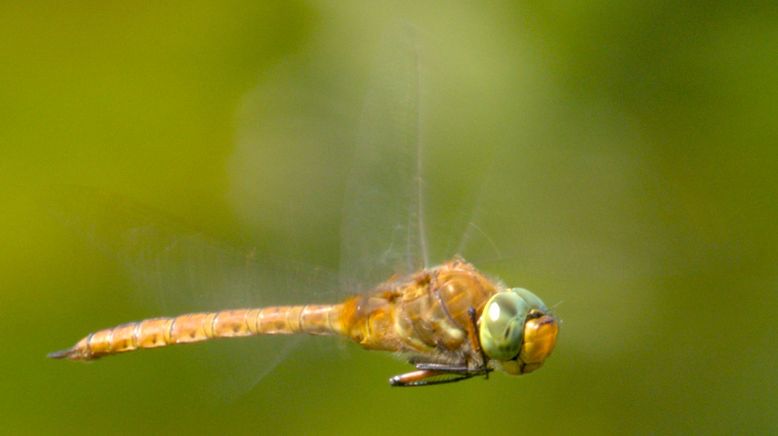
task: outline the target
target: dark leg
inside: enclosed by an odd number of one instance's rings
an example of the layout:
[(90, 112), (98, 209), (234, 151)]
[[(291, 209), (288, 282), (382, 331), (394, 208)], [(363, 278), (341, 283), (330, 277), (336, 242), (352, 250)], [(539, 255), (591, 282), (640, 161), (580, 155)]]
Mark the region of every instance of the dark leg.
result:
[(483, 375), (488, 377), (488, 373), (493, 370), (484, 366), (473, 369), (469, 368), (465, 365), (452, 365), (437, 363), (416, 363), (417, 371), (407, 373), (395, 376), (390, 379), (391, 386), (407, 387), (426, 386), (456, 382), (474, 377)]
[(419, 370), (391, 377), (389, 381), (391, 386), (400, 387), (410, 387), (427, 386), (450, 383), (468, 379), (477, 374), (460, 374), (442, 371), (426, 370)]
[(472, 345), (475, 351), (481, 355), (481, 362), (480, 369), (482, 370), (485, 377), (487, 380), (490, 371), (487, 367), (487, 363), (488, 359), (483, 350), (480, 343), (480, 338), (478, 334), (478, 329), (477, 325), (476, 312), (475, 308), (471, 306), (468, 310), (468, 314), (470, 319), (470, 327), (468, 330), (471, 340)]
[(452, 365), (437, 363), (420, 363), (415, 365), (418, 370), (436, 371), (442, 373), (460, 374), (473, 376), (478, 375), (484, 375), (492, 370), (483, 366), (473, 369), (469, 368), (465, 365)]

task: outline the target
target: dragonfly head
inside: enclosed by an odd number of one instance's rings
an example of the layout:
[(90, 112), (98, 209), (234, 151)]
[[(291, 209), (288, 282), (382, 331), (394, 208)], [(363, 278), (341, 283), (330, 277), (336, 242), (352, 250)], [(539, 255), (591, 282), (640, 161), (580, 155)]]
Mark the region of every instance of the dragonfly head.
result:
[(480, 319), (479, 328), (480, 343), (486, 356), (497, 362), (500, 368), (509, 374), (516, 375), (528, 373), (540, 367), (553, 350), (558, 332), (558, 322), (539, 297), (524, 288), (512, 288), (494, 295), (487, 301)]

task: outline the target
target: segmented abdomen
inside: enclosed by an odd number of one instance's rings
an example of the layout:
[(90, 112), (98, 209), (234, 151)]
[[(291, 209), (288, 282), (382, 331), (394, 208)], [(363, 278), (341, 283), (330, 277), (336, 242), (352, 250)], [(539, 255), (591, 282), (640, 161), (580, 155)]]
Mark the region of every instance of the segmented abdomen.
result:
[(76, 360), (92, 360), (108, 355), (132, 351), (137, 349), (161, 347), (171, 345), (204, 341), (210, 339), (249, 336), (263, 334), (287, 334), (304, 333), (318, 335), (341, 335), (343, 331), (340, 320), (341, 305), (306, 305), (304, 306), (276, 306), (263, 308), (228, 310), (215, 312), (187, 314), (170, 318), (157, 318), (123, 324), (115, 327), (98, 331), (88, 335), (71, 348), (51, 353), (49, 357)]

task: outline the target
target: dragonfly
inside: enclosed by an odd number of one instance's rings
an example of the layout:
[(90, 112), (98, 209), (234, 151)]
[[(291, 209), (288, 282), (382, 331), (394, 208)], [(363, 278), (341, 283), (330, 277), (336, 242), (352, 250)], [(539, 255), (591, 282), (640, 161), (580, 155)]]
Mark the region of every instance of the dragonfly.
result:
[[(500, 280), (492, 278), (458, 255), (436, 265), (430, 265), (423, 209), (425, 192), (422, 174), (423, 140), (420, 132), (419, 101), (420, 78), (418, 49), (413, 36), (405, 39), (400, 62), (395, 62), (392, 68), (379, 68), (384, 74), (366, 100), (355, 167), (349, 183), (344, 228), (344, 261), (350, 268), (362, 271), (351, 274), (363, 280), (385, 273), (383, 281), (337, 302), (255, 307), (195, 313), (130, 322), (89, 333), (70, 348), (50, 353), (48, 358), (89, 361), (126, 352), (213, 340), (262, 335), (323, 335), (344, 337), (366, 349), (397, 353), (413, 365), (413, 370), (389, 378), (390, 385), (401, 387), (425, 386), (456, 382), (479, 376), (487, 378), (495, 369), (513, 376), (530, 373), (541, 367), (555, 348), (559, 329), (559, 320), (535, 293), (520, 287), (509, 287)], [(396, 77), (411, 77), (406, 81), (398, 81)], [(386, 128), (375, 128), (390, 123)]]

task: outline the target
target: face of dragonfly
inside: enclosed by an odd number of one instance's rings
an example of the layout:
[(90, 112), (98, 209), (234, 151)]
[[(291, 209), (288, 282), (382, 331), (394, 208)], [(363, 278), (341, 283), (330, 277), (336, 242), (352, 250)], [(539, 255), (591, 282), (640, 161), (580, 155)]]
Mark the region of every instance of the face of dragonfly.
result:
[(486, 304), (480, 321), (479, 332), (481, 345), (485, 354), (498, 363), (500, 369), (511, 375), (518, 375), (531, 372), (540, 367), (555, 347), (558, 330), (558, 322), (540, 298), (533, 293), (523, 288), (513, 288), (494, 295)]

